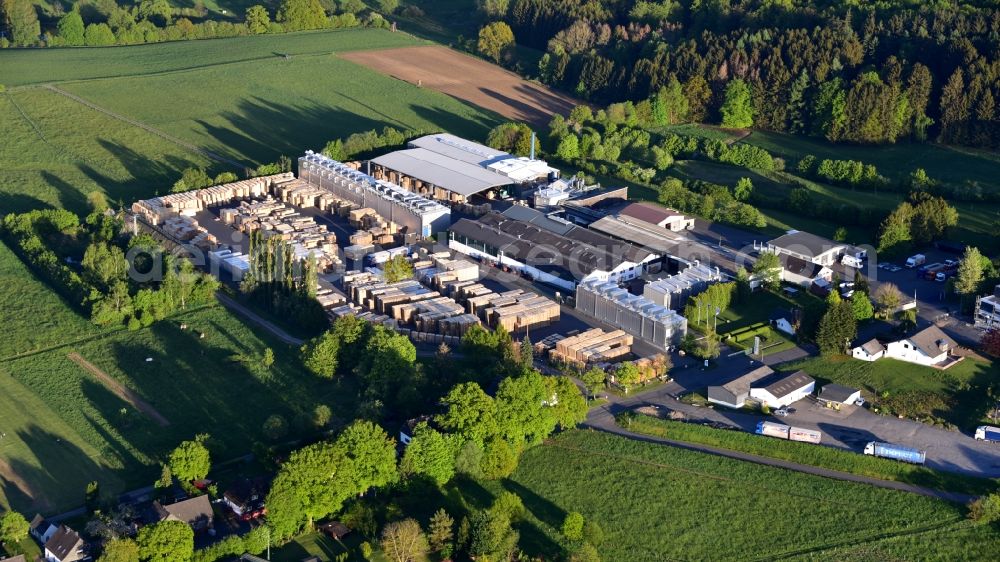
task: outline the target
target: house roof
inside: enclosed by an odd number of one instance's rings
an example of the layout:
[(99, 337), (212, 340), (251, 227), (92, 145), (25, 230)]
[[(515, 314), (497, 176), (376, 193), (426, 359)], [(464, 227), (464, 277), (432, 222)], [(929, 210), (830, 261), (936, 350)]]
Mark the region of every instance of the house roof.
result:
[(207, 495), (201, 495), (164, 506), (155, 501), (154, 508), (162, 520), (170, 518), (185, 522), (191, 525), (194, 525), (204, 521), (211, 521), (213, 514), (210, 501)]
[(718, 386), (736, 396), (748, 393), (753, 383), (774, 373), (774, 372), (769, 366), (761, 366), (733, 380)]
[(461, 195), (468, 196), (488, 189), (513, 183), (510, 178), (475, 164), (463, 160), (455, 159), (443, 154), (422, 148), (412, 148), (392, 152), (371, 160), (371, 162)]
[(662, 206), (650, 203), (631, 203), (619, 211), (619, 214), (631, 217), (647, 223), (658, 225), (674, 217), (684, 217), (681, 213)]
[(351, 529), (343, 523), (339, 521), (331, 521), (318, 525), (319, 530), (339, 539), (351, 533)]
[(847, 401), (851, 396), (859, 391), (859, 389), (854, 388), (834, 383), (831, 383), (824, 386), (818, 396), (820, 400), (843, 403)]
[(762, 388), (776, 398), (781, 398), (801, 389), (811, 383), (816, 381), (802, 370), (787, 374), (777, 374), (766, 379), (758, 381), (760, 385), (752, 385), (756, 388)]
[(885, 351), (885, 347), (876, 339), (874, 338), (859, 346), (859, 347), (867, 353), (872, 356)]
[(55, 556), (59, 560), (64, 560), (77, 551), (83, 545), (83, 541), (77, 532), (62, 524), (45, 544), (44, 548)]
[[(262, 501), (267, 491), (268, 486), (266, 480), (262, 478), (249, 479), (245, 478), (234, 484), (225, 491), (224, 497), (233, 503), (238, 505), (245, 506), (251, 502), (256, 501)], [(257, 500), (251, 499), (257, 496)]]
[(913, 343), (915, 347), (930, 357), (935, 357), (957, 347), (957, 343), (936, 326), (932, 325), (906, 338)]
[(816, 257), (829, 251), (842, 249), (847, 247), (847, 244), (830, 240), (807, 232), (792, 230), (785, 234), (770, 241), (768, 244), (777, 248), (796, 253)]

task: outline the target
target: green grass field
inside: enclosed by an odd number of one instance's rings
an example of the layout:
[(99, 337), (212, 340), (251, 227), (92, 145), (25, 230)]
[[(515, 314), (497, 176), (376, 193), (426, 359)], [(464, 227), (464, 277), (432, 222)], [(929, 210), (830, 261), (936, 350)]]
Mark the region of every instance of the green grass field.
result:
[[(770, 559), (845, 559), (867, 547), (886, 554), (880, 559), (913, 559), (990, 560), (1000, 547), (1000, 533), (988, 527), (971, 529), (959, 506), (910, 494), (802, 474), (585, 431), (562, 434), (544, 446), (527, 451), (512, 479), (502, 485), (520, 495), (531, 515), (522, 527), (522, 547), (529, 553), (552, 557), (562, 519), (568, 511), (577, 511), (599, 523), (607, 536), (600, 549), (603, 559), (632, 561)], [(937, 543), (938, 535), (952, 537)], [(958, 540), (975, 535), (975, 541)]]
[(147, 131), (38, 86), (55, 82), (63, 89), (101, 107), (249, 167), (276, 160), (281, 154), (294, 158), (308, 149), (320, 150), (328, 140), (383, 126), (444, 131), (479, 139), (500, 120), (498, 116), (445, 95), (385, 76), (338, 58), (336, 52), (423, 44), (405, 34), (366, 29), (182, 42), (102, 49), (41, 49), (0, 52), (0, 64), (17, 87), (0, 96), (0, 128), (6, 132), (0, 150), (0, 210), (19, 211), (48, 206), (84, 211), (87, 193), (100, 189), (121, 203), (165, 192), (187, 166), (207, 167), (213, 174), (232, 168)]
[(881, 479), (898, 481), (920, 486), (973, 495), (983, 495), (997, 490), (997, 481), (938, 471), (926, 468), (827, 447), (791, 441), (785, 441), (744, 432), (722, 430), (689, 423), (660, 419), (646, 415), (633, 415), (627, 424), (629, 431), (663, 438), (707, 445), (832, 469)]
[[(106, 494), (149, 484), (159, 472), (155, 465), (180, 441), (202, 432), (211, 433), (216, 461), (248, 453), (255, 441), (262, 440), (261, 429), (264, 419), (277, 412), (294, 425), (296, 416), (323, 402), (331, 407), (337, 420), (352, 420), (356, 391), (350, 383), (323, 382), (302, 369), (293, 350), (262, 337), (218, 305), (178, 316), (137, 332), (123, 332), (79, 344), (0, 363), (0, 383), (7, 387), (0, 395), (5, 437), (3, 460), (9, 465), (0, 479), (1, 495), (17, 508), (27, 511), (69, 508), (80, 504), (84, 482), (97, 479)], [(171, 423), (164, 428), (114, 394), (95, 377), (66, 356), (72, 350), (139, 395)], [(258, 361), (267, 346), (273, 347), (277, 360), (270, 370), (250, 367), (233, 359), (237, 354)]]
[(845, 357), (816, 357), (788, 365), (786, 369), (801, 369), (823, 382), (835, 382), (864, 389), (877, 398), (886, 393), (886, 398), (902, 401), (903, 415), (920, 418), (931, 417), (944, 420), (961, 428), (969, 429), (981, 423), (989, 402), (983, 390), (987, 384), (1000, 378), (1000, 366), (968, 358), (945, 371), (885, 358), (870, 363)]
[(819, 159), (840, 159), (857, 160), (875, 165), (881, 174), (894, 181), (906, 178), (915, 168), (922, 168), (934, 179), (951, 183), (980, 182), (985, 188), (1000, 188), (1000, 179), (995, 172), (1000, 164), (1000, 154), (960, 147), (951, 147), (933, 144), (912, 144), (902, 143), (895, 145), (878, 147), (846, 144), (833, 144), (818, 139), (761, 131), (756, 131), (742, 141), (764, 148), (777, 156), (796, 161), (809, 153)]
[(37, 279), (18, 257), (5, 244), (0, 243), (0, 292), (0, 325), (4, 326), (5, 337), (0, 338), (0, 360), (19, 354), (33, 351), (98, 334), (100, 330), (69, 308), (68, 304)]

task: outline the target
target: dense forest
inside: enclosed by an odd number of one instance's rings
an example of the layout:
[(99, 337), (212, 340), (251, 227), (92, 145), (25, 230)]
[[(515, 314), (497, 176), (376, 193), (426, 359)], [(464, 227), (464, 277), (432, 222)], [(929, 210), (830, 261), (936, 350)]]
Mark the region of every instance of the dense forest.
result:
[(929, 140), (986, 147), (1000, 147), (1000, 119), (996, 103), (1000, 92), (1000, 3), (995, 0), (952, 1), (884, 0), (663, 0), (659, 1), (611, 0), (481, 0), (479, 4), (488, 17), (508, 23), (518, 44), (544, 51), (537, 72), (541, 80), (597, 103), (646, 99), (675, 79), (681, 83), (688, 107), (681, 121), (723, 122), (728, 87), (734, 83), (747, 85), (751, 116), (738, 125), (827, 138), (827, 140), (874, 144)]

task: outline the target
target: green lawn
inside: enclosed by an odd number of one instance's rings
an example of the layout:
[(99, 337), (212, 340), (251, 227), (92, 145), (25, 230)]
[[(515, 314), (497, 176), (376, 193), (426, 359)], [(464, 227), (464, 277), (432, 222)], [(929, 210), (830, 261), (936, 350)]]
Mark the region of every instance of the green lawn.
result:
[(7, 87), (76, 80), (157, 74), (223, 65), (238, 62), (268, 60), (287, 54), (292, 56), (322, 54), (359, 50), (402, 47), (425, 43), (405, 34), (373, 29), (350, 29), (346, 30), (319, 31), (219, 39), (187, 41), (120, 47), (47, 49), (15, 49), (0, 51), (0, 66), (5, 70), (2, 82)]
[[(934, 538), (940, 533), (971, 537), (962, 507), (910, 494), (812, 476), (586, 431), (570, 431), (544, 445), (527, 451), (511, 480), (501, 485), (520, 495), (531, 515), (522, 526), (522, 546), (527, 553), (553, 557), (558, 543), (558, 529), (567, 511), (577, 511), (599, 523), (607, 536), (600, 550), (603, 559), (632, 561), (770, 559), (793, 557), (831, 559), (864, 545), (886, 553), (885, 559), (935, 559), (990, 560), (1000, 547), (1000, 533), (988, 527), (979, 528), (975, 541), (948, 540), (937, 543)], [(892, 539), (914, 532), (921, 540)]]
[(286, 155), (295, 158), (308, 149), (320, 150), (327, 141), (361, 131), (388, 126), (445, 131), (481, 140), (500, 117), (451, 97), (379, 74), (338, 58), (335, 53), (353, 49), (392, 47), (423, 44), (403, 34), (368, 29), (291, 34), (94, 49), (37, 49), (0, 52), (6, 85), (27, 85), (0, 95), (0, 125), (5, 137), (0, 146), (0, 210), (20, 211), (49, 206), (85, 211), (87, 192), (104, 191), (112, 201), (128, 202), (165, 192), (187, 166), (205, 166), (213, 174), (232, 168), (158, 136), (33, 84), (59, 82), (59, 87), (100, 106), (242, 164), (236, 172)]
[[(105, 494), (149, 484), (159, 472), (155, 465), (179, 442), (201, 432), (211, 433), (216, 460), (224, 460), (249, 452), (254, 442), (262, 439), (262, 422), (274, 412), (283, 415), (295, 428), (296, 416), (320, 403), (329, 404), (338, 420), (353, 419), (356, 390), (351, 383), (321, 381), (303, 370), (291, 349), (266, 339), (218, 305), (169, 319), (137, 332), (123, 332), (101, 339), (0, 363), (0, 383), (7, 387), (0, 394), (1, 425), (9, 425), (3, 458), (10, 468), (2, 480), (3, 497), (23, 511), (64, 509), (80, 504), (84, 482), (97, 478)], [(115, 379), (138, 393), (171, 423), (163, 428), (112, 393), (97, 379), (66, 356), (73, 350)], [(268, 345), (275, 349), (276, 363), (269, 371), (232, 360), (236, 354), (259, 360)]]
[(5, 244), (0, 243), (0, 294), (0, 325), (4, 326), (4, 337), (0, 339), (0, 359), (72, 341), (100, 333), (99, 329), (69, 308), (68, 304), (37, 279), (18, 257)]
[[(754, 293), (746, 302), (737, 302), (718, 316), (718, 332), (725, 342), (727, 334), (732, 334), (732, 339), (727, 342), (740, 347), (752, 346), (752, 335), (747, 335), (769, 325), (770, 315), (779, 310), (789, 310), (796, 307), (804, 310), (807, 317), (819, 307), (823, 305), (822, 301), (803, 290), (792, 296), (762, 290)], [(795, 346), (793, 339), (770, 327), (770, 337), (763, 342), (765, 354), (786, 350)], [(697, 322), (698, 318), (688, 319), (694, 325), (703, 326)], [(711, 318), (707, 326), (712, 327), (715, 318)]]
[(781, 440), (739, 431), (722, 430), (689, 423), (660, 419), (646, 415), (631, 415), (627, 423), (621, 421), (630, 431), (675, 440), (707, 445), (832, 469), (887, 480), (898, 481), (925, 487), (972, 495), (983, 495), (997, 490), (997, 481), (932, 470), (922, 466), (916, 466), (819, 445)]
[(875, 407), (886, 406), (894, 413), (929, 421), (942, 420), (967, 430), (979, 424), (984, 417), (988, 403), (984, 390), (989, 383), (1000, 379), (1000, 367), (994, 362), (983, 362), (968, 358), (945, 371), (885, 358), (874, 362), (867, 362), (844, 357), (817, 357), (789, 365), (787, 369), (801, 369), (823, 382), (836, 382), (866, 390), (876, 400)]

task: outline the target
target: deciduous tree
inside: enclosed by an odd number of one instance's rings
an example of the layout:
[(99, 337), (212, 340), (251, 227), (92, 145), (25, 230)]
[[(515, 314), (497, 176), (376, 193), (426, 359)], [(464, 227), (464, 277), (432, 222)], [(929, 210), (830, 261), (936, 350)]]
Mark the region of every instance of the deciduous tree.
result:
[(98, 562), (134, 562), (140, 559), (140, 550), (138, 545), (135, 540), (128, 538), (119, 538), (107, 542), (104, 546), (104, 552), (98, 560)]
[(565, 538), (570, 541), (581, 541), (583, 538), (584, 525), (585, 521), (583, 515), (578, 512), (569, 512), (564, 519), (561, 530)]
[(416, 520), (410, 518), (390, 523), (384, 528), (379, 542), (382, 550), (389, 559), (395, 562), (411, 562), (423, 559), (429, 550), (427, 538)]
[(413, 264), (402, 254), (398, 254), (386, 261), (382, 266), (384, 277), (387, 283), (394, 283), (412, 278), (414, 274)]
[(59, 21), (57, 25), (58, 36), (66, 45), (73, 46), (80, 46), (84, 45), (85, 39), (84, 35), (85, 31), (84, 23), (78, 10), (75, 5), (74, 8), (65, 14)]
[(400, 471), (406, 475), (420, 474), (428, 477), (440, 486), (445, 485), (455, 474), (455, 462), (459, 441), (457, 436), (442, 434), (424, 422), (417, 425), (410, 442), (406, 447), (400, 466)]
[(27, 538), (29, 530), (29, 524), (21, 514), (15, 511), (8, 511), (0, 516), (0, 542), (11, 544), (17, 543)]
[(729, 128), (751, 128), (754, 123), (754, 114), (750, 88), (742, 79), (734, 79), (727, 84), (725, 92), (725, 99), (720, 111), (722, 118), (722, 126)]
[(185, 522), (168, 520), (144, 527), (140, 530), (137, 537), (140, 559), (145, 562), (180, 562), (190, 560), (194, 552), (194, 534), (192, 528)]
[(753, 267), (753, 274), (760, 279), (765, 286), (771, 290), (777, 290), (780, 286), (782, 267), (780, 260), (776, 253), (766, 251), (761, 252)]
[(261, 34), (267, 32), (271, 23), (267, 9), (262, 5), (255, 5), (246, 10), (245, 24), (251, 34)]
[(477, 46), (480, 53), (493, 60), (494, 62), (499, 63), (508, 49), (512, 47), (514, 43), (514, 35), (509, 25), (503, 22), (494, 22), (484, 26), (479, 32)]
[(211, 460), (209, 451), (204, 444), (208, 437), (208, 434), (200, 434), (194, 440), (184, 441), (171, 453), (169, 460), (169, 467), (172, 474), (181, 482), (187, 483), (204, 479), (211, 468)]

